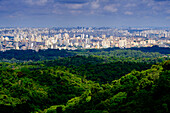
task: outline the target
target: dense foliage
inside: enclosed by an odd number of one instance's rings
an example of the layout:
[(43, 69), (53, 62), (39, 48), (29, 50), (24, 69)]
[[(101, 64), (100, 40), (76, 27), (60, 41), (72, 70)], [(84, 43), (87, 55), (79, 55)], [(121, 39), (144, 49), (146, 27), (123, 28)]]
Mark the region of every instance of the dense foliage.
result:
[(13, 59), (12, 60), (12, 61), (16, 61), (18, 60), (23, 61), (27, 61), (31, 60), (36, 61), (41, 60), (45, 60), (49, 59), (47, 60), (55, 59), (59, 57), (65, 57), (72, 56), (76, 55), (72, 52), (65, 50), (51, 49), (47, 49), (49, 50), (39, 50), (39, 52), (37, 52), (33, 50), (9, 50), (4, 52), (0, 51), (0, 60), (5, 61)]
[[(134, 50), (112, 50), (109, 52), (105, 50), (102, 52), (93, 51), (88, 53), (89, 50), (81, 50), (72, 52), (63, 50), (64, 52), (57, 56), (58, 58), (54, 60), (33, 61), (16, 63), (0, 62), (0, 113), (28, 113), (32, 112), (49, 113), (120, 113), (129, 113), (133, 112), (138, 113), (148, 113), (152, 112), (157, 113), (168, 113), (169, 109), (170, 97), (169, 93), (170, 87), (170, 61), (168, 57), (159, 57), (159, 53), (146, 53)], [(61, 56), (67, 53), (69, 57)], [(120, 55), (113, 55), (116, 53)], [(55, 49), (50, 51), (56, 51)], [(145, 55), (141, 57), (142, 54)]]
[(114, 60), (113, 58), (111, 63), (110, 60), (107, 61), (101, 57), (97, 57), (87, 56), (89, 57), (83, 56), (76, 56), (72, 57), (64, 58), (61, 59), (49, 61), (44, 61), (44, 65), (47, 66), (52, 66), (59, 67), (64, 66), (65, 68), (65, 70), (70, 70), (68, 71), (74, 74), (79, 75), (86, 78), (86, 79), (95, 81), (101, 83), (105, 83), (109, 82), (109, 84), (112, 80), (117, 79), (133, 70), (137, 70), (139, 71), (150, 68), (151, 67), (153, 63), (141, 62), (135, 62), (135, 60), (133, 60), (133, 62), (128, 60), (124, 61), (119, 60), (115, 58)]
[(10, 62), (14, 63), (12, 62), (30, 61), (28, 60), (37, 61), (57, 59), (63, 57), (69, 57), (78, 55), (89, 56), (101, 56), (101, 57), (109, 59), (110, 58), (115, 58), (115, 57), (121, 60), (124, 60), (124, 58), (136, 58), (144, 60), (141, 58), (150, 58), (151, 60), (155, 58), (157, 59), (161, 57), (169, 56), (170, 52), (170, 48), (152, 47), (144, 47), (142, 48), (134, 48), (124, 49), (116, 48), (98, 49), (88, 49), (70, 50), (60, 50), (56, 49), (40, 50), (37, 52), (33, 50), (10, 50), (3, 52), (1, 50), (0, 55), (0, 61)]
[(170, 61), (168, 61), (163, 64), (159, 65), (153, 65), (151, 69), (145, 70), (140, 72), (138, 71), (133, 71), (117, 80), (113, 80), (111, 84), (103, 84), (97, 87), (97, 86), (88, 90), (84, 92), (81, 96), (70, 99), (66, 104), (62, 105), (56, 105), (52, 106), (49, 108), (44, 110), (44, 112), (50, 113), (51, 112), (78, 113), (84, 113), (82, 112), (89, 113), (109, 113), (113, 112), (120, 113), (120, 112), (125, 113), (137, 112), (138, 113), (148, 113), (152, 112), (157, 113), (167, 113), (169, 112), (169, 108), (170, 96), (168, 92), (170, 89), (170, 70), (166, 68), (170, 66)]

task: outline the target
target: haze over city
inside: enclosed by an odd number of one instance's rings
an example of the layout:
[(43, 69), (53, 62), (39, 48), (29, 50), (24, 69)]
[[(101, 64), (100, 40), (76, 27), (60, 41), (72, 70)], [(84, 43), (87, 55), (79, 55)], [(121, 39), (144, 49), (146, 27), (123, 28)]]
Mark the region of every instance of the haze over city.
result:
[(146, 27), (150, 26), (157, 27), (170, 27), (170, 0), (0, 0), (0, 27), (69, 27), (80, 26), (87, 27), (91, 26), (100, 27), (102, 26), (107, 27), (120, 27), (124, 26), (133, 27)]

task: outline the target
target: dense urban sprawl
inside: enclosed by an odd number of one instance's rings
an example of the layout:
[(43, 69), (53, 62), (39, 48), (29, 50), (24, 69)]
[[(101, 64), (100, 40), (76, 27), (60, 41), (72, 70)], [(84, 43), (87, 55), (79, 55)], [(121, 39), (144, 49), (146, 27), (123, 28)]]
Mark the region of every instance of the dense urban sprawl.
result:
[(82, 27), (75, 27), (71, 28), (0, 28), (0, 51), (4, 51), (13, 49), (22, 50), (26, 50), (30, 49), (38, 51), (40, 49), (69, 49), (74, 50), (78, 48), (81, 49), (85, 48), (86, 49), (96, 48), (97, 49), (102, 48), (117, 47), (121, 48), (142, 47), (151, 47), (155, 45), (159, 46), (160, 47), (170, 47), (170, 30), (162, 29), (137, 28), (120, 29), (112, 28), (96, 28), (90, 27), (86, 28)]

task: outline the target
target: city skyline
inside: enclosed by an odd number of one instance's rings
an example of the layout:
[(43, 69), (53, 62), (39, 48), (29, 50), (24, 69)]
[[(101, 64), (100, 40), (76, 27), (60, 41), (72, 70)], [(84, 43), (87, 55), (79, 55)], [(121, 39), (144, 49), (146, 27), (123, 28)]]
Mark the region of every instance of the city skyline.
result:
[(142, 27), (148, 26), (159, 27), (170, 27), (170, 0), (14, 0), (0, 0), (0, 16), (1, 14), (0, 23), (1, 21), (0, 27), (66, 27), (81, 26), (88, 27), (92, 26), (99, 27), (103, 26), (110, 27), (116, 27), (127, 26), (131, 27), (135, 26)]
[(58, 50), (65, 49), (71, 50), (80, 49), (91, 49), (112, 48), (117, 47), (121, 48), (146, 47), (151, 47), (155, 46), (164, 47), (170, 48), (170, 30), (152, 29), (125, 29), (101, 28), (70, 28), (66, 29), (56, 28), (48, 29), (50, 28), (3, 28), (1, 29), (0, 30), (0, 51), (4, 51), (13, 49), (20, 50), (34, 50), (36, 51), (48, 49), (60, 49)]

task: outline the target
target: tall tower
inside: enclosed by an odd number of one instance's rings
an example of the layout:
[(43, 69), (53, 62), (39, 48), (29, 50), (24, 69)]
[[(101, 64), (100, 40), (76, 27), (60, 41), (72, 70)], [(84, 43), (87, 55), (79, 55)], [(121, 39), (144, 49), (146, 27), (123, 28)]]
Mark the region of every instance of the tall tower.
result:
[(51, 36), (50, 28), (49, 27), (48, 35)]
[(19, 50), (19, 45), (17, 40), (15, 47), (15, 49)]
[(2, 48), (1, 40), (0, 38), (0, 50), (4, 48)]

